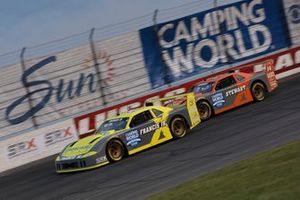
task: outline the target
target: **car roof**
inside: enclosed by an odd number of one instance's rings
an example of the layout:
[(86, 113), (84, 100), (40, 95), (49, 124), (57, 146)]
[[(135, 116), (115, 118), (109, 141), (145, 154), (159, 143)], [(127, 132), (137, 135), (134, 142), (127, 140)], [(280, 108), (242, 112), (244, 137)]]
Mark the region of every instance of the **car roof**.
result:
[(236, 73), (226, 73), (222, 74), (216, 75), (212, 77), (206, 79), (205, 82), (214, 82), (220, 79), (222, 79), (234, 74)]
[(228, 76), (237, 74), (244, 75), (244, 76), (248, 74), (246, 73), (241, 72), (235, 71), (237, 72), (228, 72), (216, 75), (200, 81), (200, 82), (197, 83), (197, 85), (202, 83), (215, 82), (221, 79), (228, 77)]
[(150, 109), (157, 109), (161, 110), (166, 108), (167, 107), (159, 106), (146, 106), (148, 107), (144, 107), (138, 108), (134, 110), (124, 113), (120, 113), (119, 115), (112, 117), (108, 118), (107, 120), (122, 118), (128, 117), (129, 118), (137, 114)]

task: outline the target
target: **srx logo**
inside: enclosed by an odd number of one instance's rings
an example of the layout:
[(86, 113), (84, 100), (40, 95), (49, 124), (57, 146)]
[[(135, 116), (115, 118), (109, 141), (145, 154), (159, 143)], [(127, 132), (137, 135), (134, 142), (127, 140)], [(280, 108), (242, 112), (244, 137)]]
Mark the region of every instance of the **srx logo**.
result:
[(57, 130), (46, 134), (45, 137), (45, 143), (46, 145), (50, 145), (67, 139), (71, 137), (72, 137), (72, 132), (70, 131), (71, 127), (68, 127), (68, 128), (60, 130)]
[(35, 138), (30, 139), (32, 140), (17, 143), (15, 144), (10, 145), (7, 149), (8, 153), (8, 157), (11, 158), (15, 157), (20, 155), (34, 150), (37, 149), (37, 145), (35, 143)]

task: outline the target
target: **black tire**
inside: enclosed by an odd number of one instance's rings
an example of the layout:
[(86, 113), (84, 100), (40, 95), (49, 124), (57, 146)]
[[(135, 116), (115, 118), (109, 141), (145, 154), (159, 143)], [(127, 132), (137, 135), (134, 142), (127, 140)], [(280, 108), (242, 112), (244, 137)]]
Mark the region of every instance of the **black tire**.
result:
[(212, 108), (211, 106), (208, 102), (204, 101), (198, 101), (197, 103), (197, 107), (200, 117), (201, 120), (204, 121), (209, 120), (207, 119), (211, 118), (212, 114), (213, 110), (212, 112)]
[(251, 93), (254, 100), (254, 101), (259, 102), (264, 100), (266, 95), (266, 90), (265, 85), (260, 82), (256, 82), (252, 85), (251, 89)]
[(107, 159), (111, 162), (115, 162), (119, 161), (124, 157), (125, 153), (125, 149), (123, 143), (116, 139), (112, 139), (112, 140), (108, 142), (106, 149), (106, 151)]
[(187, 131), (187, 127), (184, 119), (180, 117), (176, 117), (171, 121), (170, 126), (170, 130), (172, 135), (175, 139), (184, 137), (186, 135)]

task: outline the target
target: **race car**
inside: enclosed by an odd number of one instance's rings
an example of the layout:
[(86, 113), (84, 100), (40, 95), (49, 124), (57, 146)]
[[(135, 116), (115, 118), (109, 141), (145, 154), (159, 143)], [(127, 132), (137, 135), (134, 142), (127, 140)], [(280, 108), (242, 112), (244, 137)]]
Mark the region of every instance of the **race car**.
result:
[(226, 73), (212, 77), (202, 81), (194, 85), (190, 90), (195, 93), (197, 105), (201, 120), (208, 120), (212, 116), (234, 108), (253, 101), (257, 101), (258, 102), (264, 100), (267, 92), (272, 92), (278, 85), (275, 74), (273, 70), (273, 66), (267, 66), (264, 72), (256, 73), (248, 73), (238, 72), (238, 71)]
[(124, 113), (106, 120), (102, 124), (94, 134), (81, 139), (65, 147), (61, 153), (57, 157), (55, 161), (56, 173), (72, 172), (91, 169), (105, 165), (111, 162), (115, 162), (119, 161), (127, 155), (131, 155), (159, 144), (175, 138), (181, 138), (185, 136), (188, 130), (193, 128), (200, 123), (200, 117), (196, 105), (195, 97), (193, 93), (183, 95), (180, 95), (168, 98), (168, 100), (183, 98), (185, 103), (179, 106), (173, 107), (156, 106), (149, 102), (148, 101), (147, 106), (128, 113)]

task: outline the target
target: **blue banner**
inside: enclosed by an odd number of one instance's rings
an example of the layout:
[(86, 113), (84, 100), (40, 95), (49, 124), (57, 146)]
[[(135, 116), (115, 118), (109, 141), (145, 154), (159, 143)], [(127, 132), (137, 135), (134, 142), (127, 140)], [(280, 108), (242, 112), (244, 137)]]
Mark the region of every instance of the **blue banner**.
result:
[(198, 74), (213, 70), (228, 64), (234, 63), (257, 57), (266, 54), (288, 47), (290, 44), (284, 11), (282, 4), (282, 0), (246, 0), (198, 13), (178, 19), (160, 24), (140, 30), (140, 36), (142, 45), (145, 64), (148, 71), (152, 86), (154, 88)]

